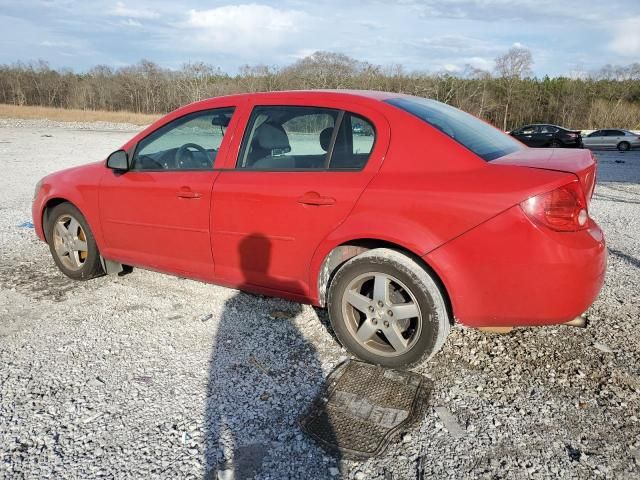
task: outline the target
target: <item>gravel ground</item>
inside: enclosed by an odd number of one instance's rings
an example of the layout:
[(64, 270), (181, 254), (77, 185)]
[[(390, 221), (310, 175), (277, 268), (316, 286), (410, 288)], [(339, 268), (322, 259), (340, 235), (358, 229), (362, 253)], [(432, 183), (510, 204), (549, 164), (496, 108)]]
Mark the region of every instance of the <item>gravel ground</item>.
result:
[(325, 327), (327, 315), (313, 308), (141, 270), (122, 277), (103, 277), (83, 284), (70, 281), (56, 270), (46, 245), (38, 241), (28, 224), (34, 183), (47, 172), (101, 158), (122, 144), (135, 130), (134, 126), (61, 124), (47, 121), (1, 121), (0, 129), (0, 279), (0, 478), (230, 478), (235, 469), (236, 479), (255, 474), (259, 478), (542, 478), (638, 478), (640, 474), (640, 275), (640, 153), (601, 152), (600, 177), (591, 212), (606, 231), (610, 253), (608, 278), (601, 295), (588, 313), (590, 327), (584, 330), (567, 327), (523, 328), (503, 337), (454, 326), (442, 352), (418, 370), (433, 380), (434, 388), (426, 415), (381, 457), (357, 463), (328, 455), (300, 433), (296, 421), (315, 396), (329, 371), (346, 355)]

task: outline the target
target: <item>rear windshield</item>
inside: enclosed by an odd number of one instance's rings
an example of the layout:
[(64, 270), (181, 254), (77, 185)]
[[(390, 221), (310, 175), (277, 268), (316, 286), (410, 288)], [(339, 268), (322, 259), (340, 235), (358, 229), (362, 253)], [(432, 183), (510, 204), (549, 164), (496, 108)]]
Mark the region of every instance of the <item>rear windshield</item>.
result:
[(386, 100), (386, 102), (410, 113), (436, 128), (467, 148), (486, 161), (490, 161), (525, 148), (521, 143), (486, 123), (473, 116), (451, 106), (432, 100), (415, 97), (400, 97)]

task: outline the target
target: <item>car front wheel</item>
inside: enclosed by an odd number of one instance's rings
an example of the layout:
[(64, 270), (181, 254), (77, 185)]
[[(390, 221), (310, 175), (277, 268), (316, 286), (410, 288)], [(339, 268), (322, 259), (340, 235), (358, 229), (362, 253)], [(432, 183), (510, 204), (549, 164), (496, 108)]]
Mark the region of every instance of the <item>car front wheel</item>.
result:
[(446, 305), (442, 292), (432, 277), (423, 267), (407, 256), (391, 249), (381, 248), (368, 251), (351, 259), (340, 268), (330, 285), (328, 299), (328, 307), (331, 324), (338, 339), (348, 351), (363, 360), (390, 368), (409, 368), (429, 359), (442, 347), (448, 334), (450, 326)]
[(77, 208), (69, 203), (63, 203), (54, 207), (48, 214), (47, 238), (51, 253), (55, 262), (61, 271), (70, 278), (77, 280), (87, 280), (102, 275), (103, 271), (97, 246), (92, 233), (84, 217)]

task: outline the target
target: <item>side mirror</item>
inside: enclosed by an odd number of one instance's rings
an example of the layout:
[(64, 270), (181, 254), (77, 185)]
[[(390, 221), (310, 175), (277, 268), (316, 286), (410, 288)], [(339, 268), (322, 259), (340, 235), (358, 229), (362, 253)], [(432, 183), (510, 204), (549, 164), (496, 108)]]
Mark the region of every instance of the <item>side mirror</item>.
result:
[(126, 171), (129, 169), (129, 163), (128, 154), (123, 150), (118, 150), (109, 155), (107, 159), (107, 167), (115, 170)]
[(224, 128), (228, 127), (229, 124), (231, 119), (231, 115), (222, 113), (222, 114), (218, 113), (213, 116), (211, 122), (213, 126), (219, 126)]

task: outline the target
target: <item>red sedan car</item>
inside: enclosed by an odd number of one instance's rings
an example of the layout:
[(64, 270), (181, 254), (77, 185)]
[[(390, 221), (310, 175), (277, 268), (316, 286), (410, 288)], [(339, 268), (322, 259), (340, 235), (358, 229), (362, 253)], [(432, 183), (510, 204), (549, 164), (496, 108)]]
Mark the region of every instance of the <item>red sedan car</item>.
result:
[(136, 266), (327, 307), (336, 336), (351, 353), (363, 359), (390, 367), (410, 367), (430, 357), (441, 347), (454, 320), (473, 328), (557, 324), (573, 320), (587, 309), (601, 289), (607, 264), (603, 233), (588, 213), (596, 178), (596, 163), (588, 150), (533, 150), (472, 116), (436, 101), (391, 93), (344, 91), (302, 91), (236, 95), (201, 101), (176, 110), (144, 130), (103, 161), (48, 175), (37, 186), (32, 213), (38, 236), (48, 243), (57, 266), (69, 277), (82, 280)]

